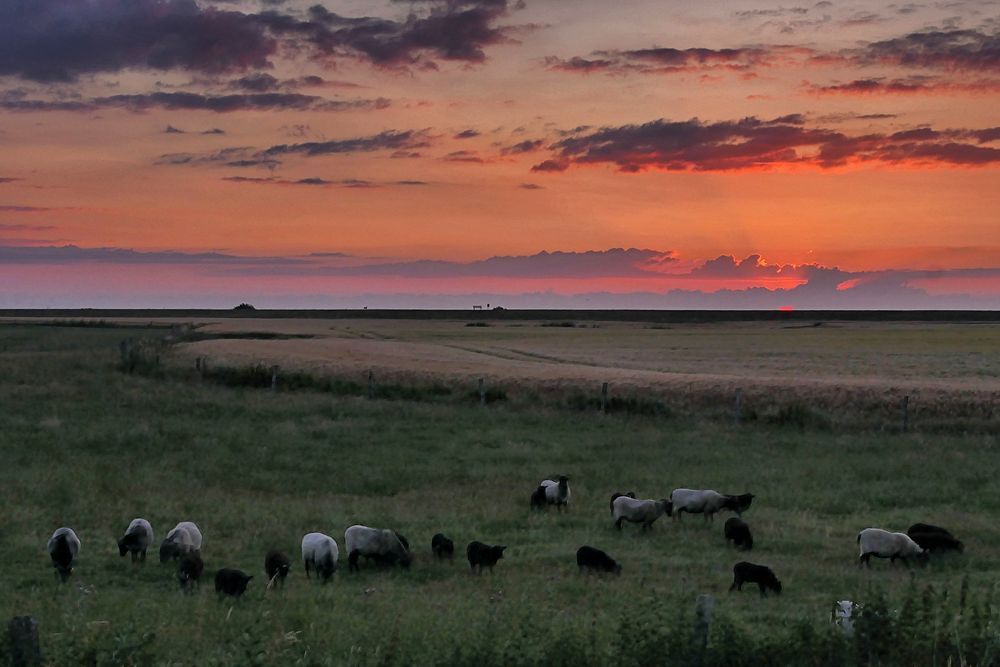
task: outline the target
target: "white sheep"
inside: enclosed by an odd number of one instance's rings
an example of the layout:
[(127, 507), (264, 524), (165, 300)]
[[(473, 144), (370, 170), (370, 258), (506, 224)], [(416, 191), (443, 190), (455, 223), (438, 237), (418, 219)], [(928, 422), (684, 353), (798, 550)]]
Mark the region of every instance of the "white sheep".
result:
[(68, 527), (59, 527), (52, 535), (47, 543), (47, 549), (53, 564), (62, 582), (66, 581), (73, 571), (73, 564), (79, 553), (81, 546), (81, 542), (74, 530)]
[(851, 637), (854, 632), (854, 627), (853, 618), (855, 613), (861, 606), (849, 600), (840, 600), (833, 603), (833, 607), (831, 613), (831, 622), (839, 627), (845, 636)]
[(672, 511), (671, 501), (665, 499), (657, 500), (644, 500), (634, 499), (627, 496), (620, 496), (612, 502), (614, 525), (620, 531), (624, 521), (642, 524), (642, 529), (647, 530), (651, 527), (654, 521), (664, 514), (671, 515)]
[(902, 559), (908, 566), (910, 557), (923, 563), (927, 557), (926, 551), (904, 533), (888, 531), (876, 528), (868, 528), (859, 532), (856, 541), (860, 548), (859, 566), (864, 565), (870, 566), (870, 559), (873, 555), (879, 558), (889, 558), (891, 563), (895, 563), (896, 559)]
[(177, 524), (167, 535), (160, 547), (160, 562), (165, 563), (182, 555), (189, 552), (200, 552), (202, 545), (202, 535), (195, 523), (187, 521)]
[(308, 579), (310, 575), (310, 569), (314, 570), (325, 584), (336, 571), (339, 557), (339, 549), (335, 540), (330, 536), (317, 532), (313, 532), (305, 535), (302, 540), (301, 547), (303, 564)]
[(145, 562), (147, 549), (154, 543), (154, 533), (149, 521), (142, 518), (136, 518), (131, 521), (122, 538), (118, 540), (120, 556), (124, 557), (127, 553), (131, 553), (132, 562), (140, 561)]
[(544, 489), (546, 503), (549, 505), (556, 505), (560, 510), (567, 508), (571, 497), (571, 493), (568, 484), (569, 478), (566, 476), (560, 476), (558, 481), (547, 479), (540, 482), (539, 487)]
[(733, 509), (733, 497), (710, 490), (696, 490), (680, 488), (671, 492), (670, 500), (673, 505), (673, 516), (679, 521), (683, 512), (695, 514), (703, 514), (706, 520), (714, 520), (714, 514), (723, 509)]
[(358, 557), (363, 556), (380, 564), (393, 564), (397, 562), (407, 569), (410, 565), (412, 558), (408, 544), (404, 538), (391, 529), (378, 529), (360, 525), (354, 525), (345, 530), (345, 549), (348, 555), (349, 571), (358, 570)]

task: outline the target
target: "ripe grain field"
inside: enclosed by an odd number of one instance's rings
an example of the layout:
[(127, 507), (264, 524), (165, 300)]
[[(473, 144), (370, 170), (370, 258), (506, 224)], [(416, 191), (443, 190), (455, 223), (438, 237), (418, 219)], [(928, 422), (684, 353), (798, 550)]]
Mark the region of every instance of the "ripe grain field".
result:
[[(388, 664), (688, 664), (695, 596), (709, 592), (718, 598), (705, 664), (935, 664), (936, 652), (924, 663), (912, 654), (923, 638), (960, 645), (958, 664), (995, 664), (1000, 616), (992, 600), (1000, 573), (1000, 444), (994, 434), (815, 430), (700, 419), (691, 415), (657, 418), (514, 406), (361, 399), (318, 392), (229, 388), (170, 373), (163, 377), (122, 374), (116, 367), (121, 330), (38, 326), (0, 327), (0, 457), (0, 613), (38, 617), (43, 654), (50, 664), (293, 665)], [(722, 521), (660, 519), (651, 534), (613, 530), (607, 504), (611, 492), (633, 490), (641, 497), (661, 498), (678, 486), (758, 494), (746, 517), (758, 543), (751, 555), (734, 552), (721, 539)], [(354, 523), (393, 527), (408, 537), (418, 558), (410, 571), (340, 571), (327, 587), (306, 580), (298, 561), (298, 542), (306, 531), (326, 531), (343, 547), (343, 529)], [(181, 596), (172, 569), (153, 560), (138, 568), (119, 558), (115, 541), (136, 515), (150, 519), (159, 539), (179, 520), (194, 520), (204, 532), (205, 581), (198, 595)], [(948, 526), (966, 543), (966, 553), (911, 572), (879, 561), (869, 572), (857, 570), (855, 534), (869, 525), (902, 530), (917, 520)], [(890, 624), (862, 650), (829, 629), (830, 603), (841, 598), (885, 603), (888, 618), (920, 600), (934, 607), (923, 628)], [(472, 576), (459, 556), (453, 565), (432, 562), (429, 537), (440, 530), (462, 545), (473, 539), (509, 546), (493, 575)], [(762, 600), (752, 591), (727, 595), (733, 563), (744, 558), (771, 566), (785, 585), (783, 595)], [(66, 586), (58, 586), (44, 546), (49, 534), (61, 524), (75, 528), (84, 544), (75, 574)], [(574, 504), (566, 514), (528, 512), (528, 497), (540, 478), (569, 473)], [(572, 555), (582, 543), (605, 549), (624, 566), (621, 577), (579, 576)], [(220, 567), (240, 567), (256, 577), (240, 602), (217, 601), (209, 578)], [(262, 563), (267, 549), (282, 548), (296, 561), (285, 591), (265, 591)], [(934, 341), (938, 355), (979, 365), (963, 341), (988, 334), (974, 327)], [(562, 353), (587, 355), (571, 337)], [(968, 610), (975, 608), (979, 630), (969, 631)], [(919, 361), (920, 334), (910, 331), (915, 358)], [(968, 588), (968, 609), (957, 606), (963, 584)], [(996, 359), (984, 366), (995, 382)]]

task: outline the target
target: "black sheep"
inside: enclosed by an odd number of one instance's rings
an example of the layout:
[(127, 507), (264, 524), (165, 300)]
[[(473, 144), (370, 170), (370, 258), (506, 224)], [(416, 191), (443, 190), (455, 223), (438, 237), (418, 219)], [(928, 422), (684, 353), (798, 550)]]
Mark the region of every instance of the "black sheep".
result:
[(225, 595), (239, 598), (245, 592), (249, 582), (254, 577), (236, 569), (226, 568), (222, 568), (215, 574), (215, 591), (221, 595)]
[(955, 538), (947, 529), (929, 524), (917, 523), (908, 528), (907, 535), (922, 548), (934, 552), (947, 551), (951, 550), (961, 553), (965, 550), (963, 543)]
[(617, 498), (622, 497), (626, 497), (630, 498), (635, 499), (636, 497), (634, 492), (631, 491), (624, 494), (616, 492), (612, 494), (610, 501), (610, 508), (612, 515), (614, 512), (614, 502)]
[(198, 552), (190, 552), (183, 555), (180, 560), (178, 568), (178, 578), (182, 591), (188, 593), (192, 593), (195, 587), (199, 585), (200, 577), (204, 569), (204, 564), (200, 555)]
[(742, 519), (735, 517), (731, 517), (724, 523), (724, 535), (727, 542), (732, 541), (736, 547), (742, 550), (752, 550), (753, 546), (753, 538), (748, 525)]
[(749, 509), (755, 496), (750, 493), (743, 493), (745, 494), (733, 495), (728, 496), (723, 504), (723, 507), (734, 512), (739, 516)]
[(584, 567), (590, 571), (609, 572), (616, 574), (621, 574), (621, 566), (612, 558), (608, 554), (601, 550), (590, 546), (581, 546), (576, 553), (576, 558), (579, 570), (583, 573)]
[(734, 579), (729, 591), (736, 589), (741, 591), (743, 583), (756, 583), (759, 588), (761, 597), (766, 597), (768, 588), (778, 594), (783, 590), (781, 583), (769, 567), (743, 561), (736, 564), (733, 569)]
[(442, 533), (438, 533), (433, 536), (431, 545), (433, 554), (439, 559), (446, 559), (452, 560), (454, 553), (454, 542)]
[(478, 541), (471, 541), (467, 547), (467, 557), (471, 568), (475, 571), (477, 565), (481, 574), (483, 567), (488, 567), (492, 573), (495, 564), (503, 555), (503, 551), (508, 547), (504, 546), (491, 546)]
[(283, 587), (286, 578), (290, 569), (291, 562), (287, 555), (273, 549), (266, 554), (264, 566), (267, 577), (269, 582), (274, 582)]
[(535, 489), (530, 498), (530, 507), (533, 509), (541, 510), (546, 508), (547, 504), (545, 489), (545, 487), (540, 485)]

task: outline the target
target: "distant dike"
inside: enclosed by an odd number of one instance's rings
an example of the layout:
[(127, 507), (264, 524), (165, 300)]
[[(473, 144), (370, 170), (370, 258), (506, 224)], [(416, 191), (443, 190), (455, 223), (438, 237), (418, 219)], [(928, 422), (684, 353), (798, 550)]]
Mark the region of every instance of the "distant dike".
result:
[(314, 309), (236, 311), (230, 309), (0, 309), (0, 317), (42, 319), (63, 318), (87, 320), (117, 318), (157, 319), (161, 318), (326, 319), (400, 319), (423, 320), (502, 321), (544, 320), (675, 323), (747, 322), (791, 322), (819, 326), (830, 321), (897, 322), (1000, 322), (1000, 310), (800, 310), (790, 311), (768, 310), (586, 310), (564, 309), (513, 309), (491, 310), (453, 309)]

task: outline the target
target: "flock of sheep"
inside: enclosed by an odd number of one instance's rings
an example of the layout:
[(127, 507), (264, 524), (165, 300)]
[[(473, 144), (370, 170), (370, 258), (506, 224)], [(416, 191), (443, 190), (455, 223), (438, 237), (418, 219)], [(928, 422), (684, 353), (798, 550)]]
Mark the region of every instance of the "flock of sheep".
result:
[[(754, 542), (749, 525), (740, 518), (751, 506), (754, 494), (727, 495), (711, 490), (678, 489), (674, 490), (667, 499), (636, 499), (633, 492), (612, 494), (610, 507), (615, 527), (620, 531), (625, 523), (639, 524), (644, 532), (663, 514), (681, 521), (683, 513), (702, 514), (707, 522), (723, 509), (738, 515), (727, 520), (723, 530), (725, 539), (744, 551), (753, 550)], [(923, 564), (931, 552), (962, 551), (964, 546), (947, 529), (917, 522), (905, 534), (876, 528), (863, 529), (856, 538), (860, 549), (858, 565), (870, 565), (871, 556), (909, 563), (911, 559)], [(344, 541), (349, 571), (359, 570), (362, 557), (381, 566), (399, 565), (408, 569), (414, 557), (407, 539), (395, 530), (353, 525), (345, 530)], [(190, 593), (197, 587), (205, 566), (201, 557), (202, 533), (193, 522), (183, 521), (169, 531), (159, 547), (160, 563), (177, 562), (177, 577), (182, 590)], [(340, 550), (335, 539), (323, 533), (310, 532), (301, 539), (301, 557), (307, 579), (314, 575), (324, 583), (330, 580), (338, 568)], [(63, 526), (54, 532), (47, 545), (54, 568), (63, 583), (70, 577), (82, 543), (73, 529)], [(743, 561), (734, 566), (731, 590), (741, 590), (744, 583), (756, 584), (762, 597), (770, 590), (780, 595), (783, 585), (769, 567)], [(147, 550), (154, 544), (154, 532), (148, 520), (135, 518), (118, 541), (120, 556), (130, 554), (133, 562), (144, 562)], [(543, 480), (530, 496), (530, 507), (537, 511), (552, 506), (561, 511), (567, 509), (571, 498), (568, 476), (561, 476), (556, 480)], [(621, 566), (604, 551), (585, 544), (575, 553), (579, 570), (620, 574)], [(472, 571), (492, 570), (507, 547), (472, 540), (465, 550)], [(221, 568), (213, 578), (218, 594), (240, 597), (254, 577), (238, 569)], [(270, 586), (283, 585), (292, 563), (280, 550), (266, 553), (264, 568)], [(431, 539), (431, 551), (437, 559), (453, 559), (455, 542), (440, 532)], [(855, 604), (846, 600), (834, 604), (834, 620), (843, 626), (848, 624)]]

